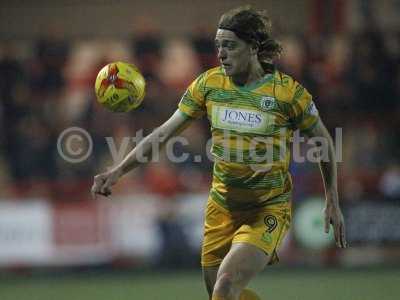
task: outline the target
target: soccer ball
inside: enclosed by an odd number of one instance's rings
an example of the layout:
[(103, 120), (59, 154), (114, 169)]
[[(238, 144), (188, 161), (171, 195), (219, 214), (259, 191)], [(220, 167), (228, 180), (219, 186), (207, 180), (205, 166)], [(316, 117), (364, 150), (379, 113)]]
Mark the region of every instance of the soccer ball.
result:
[(99, 103), (106, 108), (114, 112), (128, 112), (138, 107), (141, 103), (145, 95), (145, 81), (139, 70), (135, 65), (123, 62), (112, 62), (103, 67), (98, 73), (95, 84), (95, 94)]

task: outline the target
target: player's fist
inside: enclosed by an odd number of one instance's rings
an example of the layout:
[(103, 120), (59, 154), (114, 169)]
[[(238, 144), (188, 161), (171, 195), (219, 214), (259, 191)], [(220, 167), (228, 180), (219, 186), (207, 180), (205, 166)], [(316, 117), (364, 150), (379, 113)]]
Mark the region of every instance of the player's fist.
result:
[(120, 171), (118, 170), (113, 170), (103, 173), (99, 174), (94, 177), (94, 182), (91, 191), (93, 198), (96, 198), (96, 195), (99, 194), (107, 197), (107, 196), (111, 195), (111, 187), (117, 182), (121, 175)]

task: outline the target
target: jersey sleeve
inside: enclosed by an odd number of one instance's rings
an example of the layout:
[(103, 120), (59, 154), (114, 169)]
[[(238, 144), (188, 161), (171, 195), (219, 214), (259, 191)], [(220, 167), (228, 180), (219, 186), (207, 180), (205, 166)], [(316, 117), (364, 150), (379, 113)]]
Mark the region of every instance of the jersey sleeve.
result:
[(183, 95), (179, 103), (178, 108), (183, 114), (192, 118), (200, 118), (206, 114), (205, 97), (205, 72), (192, 82)]
[(303, 86), (296, 82), (295, 83), (294, 88), (294, 92), (293, 97), (291, 103), (291, 120), (294, 130), (299, 129), (303, 132), (306, 132), (314, 128), (317, 123), (319, 118), (319, 114), (317, 109), (312, 99), (311, 95)]

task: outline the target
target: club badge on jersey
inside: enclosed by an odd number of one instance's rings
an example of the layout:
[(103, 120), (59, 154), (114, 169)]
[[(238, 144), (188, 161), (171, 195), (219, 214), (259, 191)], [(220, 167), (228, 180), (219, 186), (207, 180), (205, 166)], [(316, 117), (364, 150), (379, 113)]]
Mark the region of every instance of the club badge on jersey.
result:
[(263, 111), (267, 111), (273, 109), (274, 107), (275, 102), (275, 98), (274, 97), (266, 96), (261, 97), (260, 106)]

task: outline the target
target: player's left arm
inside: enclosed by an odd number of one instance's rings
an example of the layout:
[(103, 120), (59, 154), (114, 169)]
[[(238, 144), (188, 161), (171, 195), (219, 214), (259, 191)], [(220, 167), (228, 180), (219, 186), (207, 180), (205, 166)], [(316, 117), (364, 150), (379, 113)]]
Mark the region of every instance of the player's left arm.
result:
[[(326, 199), (326, 205), (324, 210), (325, 226), (325, 232), (329, 233), (330, 224), (332, 224), (337, 247), (346, 248), (347, 244), (345, 234), (345, 225), (343, 215), (340, 208), (338, 196), (337, 179), (337, 162), (336, 160), (334, 146), (332, 138), (327, 129), (320, 118), (318, 116), (318, 120), (315, 126), (307, 132), (307, 136), (311, 138), (315, 137), (314, 141), (316, 145), (321, 148), (322, 153), (327, 153), (327, 157), (321, 158), (319, 160), (319, 164), (324, 184)], [(327, 147), (327, 149), (322, 149), (322, 147)]]

